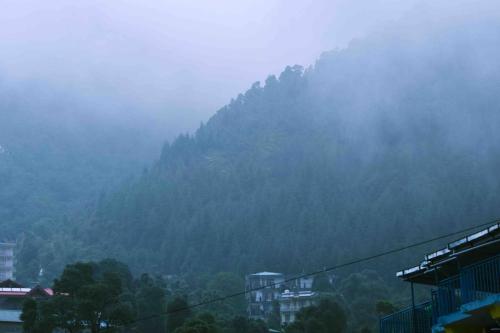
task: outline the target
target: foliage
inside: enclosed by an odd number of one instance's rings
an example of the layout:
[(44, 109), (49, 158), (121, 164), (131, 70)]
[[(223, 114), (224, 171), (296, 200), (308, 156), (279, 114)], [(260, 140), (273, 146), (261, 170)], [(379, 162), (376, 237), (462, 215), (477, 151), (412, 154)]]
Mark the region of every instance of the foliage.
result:
[(272, 302), (272, 310), (270, 314), (267, 319), (267, 326), (272, 329), (279, 330), (281, 329), (281, 323), (280, 306), (279, 302), (276, 300)]
[(330, 277), (327, 273), (323, 273), (315, 276), (314, 279), (312, 289), (317, 292), (330, 293), (334, 291), (334, 286), (332, 281), (332, 277)]
[(381, 316), (389, 315), (398, 311), (398, 309), (392, 302), (385, 300), (381, 300), (376, 303), (376, 312)]
[(211, 314), (206, 313), (202, 313), (194, 318), (188, 320), (181, 326), (174, 331), (176, 333), (218, 333), (219, 331), (214, 318)]
[(167, 317), (166, 321), (167, 333), (175, 332), (178, 328), (182, 327), (187, 320), (191, 316), (191, 312), (188, 307), (188, 303), (184, 297), (176, 296), (172, 301), (167, 304)]
[(183, 325), (176, 329), (174, 333), (254, 333), (267, 333), (268, 329), (266, 325), (263, 321), (249, 319), (243, 316), (238, 316), (230, 317), (230, 319), (225, 319), (221, 321), (217, 321), (215, 316), (213, 315), (218, 313), (202, 312), (185, 321)]
[[(241, 274), (262, 270), (289, 272), (315, 270), (431, 237), (500, 215), (500, 178), (496, 171), (500, 162), (500, 135), (491, 125), (500, 122), (500, 113), (490, 106), (500, 104), (495, 82), (500, 82), (500, 72), (484, 73), (475, 58), (476, 51), (495, 69), (498, 65), (499, 42), (490, 48), (478, 41), (466, 49), (456, 47), (464, 39), (463, 34), (446, 33), (423, 37), (416, 45), (426, 51), (418, 60), (412, 56), (415, 45), (393, 36), (362, 42), (345, 49), (324, 54), (311, 69), (303, 70), (300, 66), (288, 67), (277, 77), (268, 78), (265, 85), (256, 84), (222, 108), (192, 135), (182, 135), (164, 146), (158, 161), (138, 180), (103, 198), (95, 212), (79, 228), (85, 248), (94, 253), (105, 252), (129, 262), (134, 271), (148, 271), (153, 267), (163, 274), (232, 271)], [(420, 258), (415, 252), (384, 259), (367, 265), (380, 271), (392, 272)]]
[(135, 297), (138, 318), (148, 318), (137, 323), (137, 330), (144, 333), (151, 332), (162, 333), (166, 332), (166, 320), (163, 314), (166, 310), (166, 297), (165, 292), (159, 281), (156, 281), (147, 274), (142, 274), (137, 284), (137, 291)]
[(359, 330), (363, 328), (368, 328), (375, 329), (378, 323), (379, 315), (377, 311), (377, 305), (382, 300), (388, 299), (391, 295), (391, 291), (376, 271), (365, 270), (361, 272), (351, 274), (342, 280), (339, 287), (338, 294), (341, 298), (348, 309), (348, 313), (350, 317), (351, 329), (355, 330)]
[(347, 318), (344, 309), (337, 303), (331, 299), (326, 298), (319, 301), (318, 305), (307, 307), (302, 309), (297, 313), (295, 322), (292, 323), (286, 327), (285, 332), (288, 333), (340, 333), (345, 332), (347, 325)]
[(261, 320), (253, 320), (243, 316), (234, 316), (229, 322), (224, 325), (223, 333), (268, 333), (268, 329), (265, 323)]
[[(211, 278), (206, 287), (206, 291), (204, 293), (204, 300), (211, 300), (234, 294), (241, 292), (244, 282), (243, 278), (234, 273), (225, 272), (221, 272), (216, 274)], [(217, 302), (210, 304), (207, 308), (207, 310), (220, 315), (232, 317), (238, 315), (242, 315), (246, 313), (246, 301), (244, 295), (239, 296), (226, 299), (222, 302)]]
[(89, 329), (93, 333), (100, 332), (104, 326), (107, 331), (113, 331), (115, 327), (127, 324), (134, 318), (133, 304), (123, 299), (127, 286), (124, 282), (123, 277), (131, 276), (125, 265), (112, 260), (105, 260), (98, 263), (79, 263), (68, 265), (64, 270), (60, 278), (55, 280), (53, 289), (56, 295), (47, 299), (36, 302), (32, 300), (27, 301), (24, 306), (22, 316), (27, 319), (24, 325), (25, 331), (42, 332), (52, 332), (54, 328), (64, 329), (70, 332), (79, 332), (83, 329)]
[[(89, 211), (107, 191), (136, 175), (153, 159), (167, 133), (153, 124), (145, 125), (145, 119), (130, 120), (130, 112), (121, 109), (113, 119), (108, 119), (110, 108), (101, 106), (94, 100), (89, 103), (80, 103), (82, 95), (69, 97), (68, 93), (52, 89), (49, 84), (25, 80), (10, 80), (0, 73), (0, 227), (4, 230), (2, 240), (17, 241), (19, 246), (17, 253), (22, 257), (16, 264), (16, 279), (30, 285), (39, 282), (47, 284), (60, 274), (66, 264), (80, 260), (100, 259), (82, 248), (73, 228), (87, 218)], [(42, 267), (45, 274), (40, 282), (39, 272)]]
[[(85, 130), (60, 133), (58, 117), (48, 125), (23, 107), (11, 108), (9, 99), (0, 99), (0, 205), (0, 222), (11, 228), (13, 237), (24, 231), (19, 243), (17, 272), (25, 282), (46, 281), (59, 273), (66, 263), (85, 258), (116, 257), (129, 263), (133, 271), (190, 276), (210, 275), (196, 282), (196, 298), (202, 300), (217, 298), (233, 291), (245, 273), (266, 270), (294, 273), (327, 267), (405, 245), (500, 216), (500, 132), (495, 128), (500, 121), (499, 69), (500, 29), (492, 29), (486, 40), (473, 38), (479, 27), (472, 26), (423, 36), (389, 35), (371, 37), (341, 50), (325, 53), (310, 69), (290, 65), (278, 77), (270, 76), (263, 85), (257, 83), (226, 105), (192, 135), (182, 135), (165, 146), (150, 170), (105, 194), (98, 195), (108, 180), (112, 184), (137, 168), (137, 155), (128, 153), (138, 137), (120, 130), (112, 144), (104, 137)], [(212, 323), (180, 310), (188, 305), (190, 284), (179, 280), (177, 291), (186, 298), (173, 297), (167, 305), (157, 286), (147, 278), (138, 290), (131, 290), (131, 276), (121, 265), (70, 264), (55, 284), (55, 289), (70, 296), (25, 306), (26, 323), (32, 331), (49, 329), (44, 320), (46, 313), (55, 313), (62, 323), (69, 317), (96, 322), (95, 310), (102, 310), (110, 323), (123, 321), (132, 307), (145, 316), (165, 307), (171, 312), (164, 323), (159, 319), (149, 323), (161, 330), (165, 325), (169, 333), (179, 329), (212, 329)], [(335, 289), (320, 278), (313, 288), (336, 294), (336, 301), (328, 305), (341, 319), (345, 314), (351, 330), (373, 329), (379, 313), (391, 310), (380, 300), (390, 300), (390, 289), (375, 272), (354, 273), (343, 271), (347, 276)], [(302, 319), (288, 330), (321, 332), (345, 321), (327, 323), (321, 306), (303, 311)], [(417, 253), (406, 253), (365, 264), (386, 275), (422, 257)], [(243, 311), (242, 298), (211, 306), (217, 324), (229, 322)], [(19, 136), (15, 130), (25, 126), (32, 135)], [(211, 280), (210, 273), (233, 271), (237, 276), (222, 274)], [(122, 154), (110, 154), (116, 147)], [(332, 304), (342, 304), (342, 312)], [(223, 325), (218, 329), (230, 329), (231, 325)], [(111, 306), (102, 300), (113, 299)]]
[[(67, 330), (71, 333), (75, 332), (80, 327), (77, 323), (63, 321), (68, 318), (64, 315), (67, 313), (67, 309), (62, 308), (59, 306), (62, 302), (53, 302), (45, 301), (37, 302), (32, 299), (27, 299), (23, 306), (23, 311), (20, 319), (23, 320), (23, 331), (27, 333), (52, 333), (55, 328), (60, 327)], [(62, 326), (58, 326), (58, 324), (62, 324)]]

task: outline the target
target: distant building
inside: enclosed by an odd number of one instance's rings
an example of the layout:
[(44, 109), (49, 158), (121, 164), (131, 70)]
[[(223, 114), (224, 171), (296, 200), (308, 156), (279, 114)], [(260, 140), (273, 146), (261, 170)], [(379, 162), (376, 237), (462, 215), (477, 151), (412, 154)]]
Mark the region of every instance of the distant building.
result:
[(317, 293), (310, 291), (295, 291), (285, 290), (280, 296), (279, 301), (281, 325), (285, 326), (295, 321), (297, 312), (306, 307), (314, 305), (316, 302), (317, 297)]
[(286, 287), (288, 290), (295, 291), (308, 291), (312, 290), (313, 285), (314, 281), (314, 277), (313, 276), (309, 276), (307, 277), (303, 277), (290, 281), (286, 283)]
[[(452, 242), (440, 250), (425, 255), (424, 259), (419, 265), (400, 271), (395, 275), (399, 278), (410, 283), (412, 288), (412, 304), (407, 308), (380, 319), (380, 333), (453, 333), (457, 332), (478, 333), (500, 332), (500, 224), (496, 223), (485, 229)], [(429, 301), (416, 305), (413, 290), (414, 284), (432, 286)]]
[(5, 242), (0, 242), (0, 281), (9, 280), (14, 279), (14, 253), (15, 243)]
[(247, 299), (248, 303), (247, 312), (249, 317), (255, 319), (266, 319), (273, 311), (273, 306), (277, 305), (282, 289), (284, 281), (284, 276), (282, 273), (266, 272), (260, 272), (253, 274), (247, 275), (245, 281), (245, 289), (247, 292)]
[(261, 272), (252, 274), (246, 276), (246, 286), (248, 306), (247, 310), (249, 318), (266, 320), (274, 311), (280, 315), (281, 324), (284, 325), (294, 322), (296, 313), (301, 309), (308, 306), (314, 305), (317, 295), (317, 293), (311, 291), (313, 286), (314, 279), (312, 276), (293, 279), (295, 275), (291, 275), (288, 282), (283, 273), (265, 272)]
[(22, 333), (22, 322), (20, 318), (24, 301), (28, 298), (32, 298), (37, 299), (51, 297), (53, 293), (52, 289), (46, 288), (45, 289), (39, 286), (32, 288), (25, 288), (14, 281), (10, 280), (0, 282), (0, 332), (5, 333)]

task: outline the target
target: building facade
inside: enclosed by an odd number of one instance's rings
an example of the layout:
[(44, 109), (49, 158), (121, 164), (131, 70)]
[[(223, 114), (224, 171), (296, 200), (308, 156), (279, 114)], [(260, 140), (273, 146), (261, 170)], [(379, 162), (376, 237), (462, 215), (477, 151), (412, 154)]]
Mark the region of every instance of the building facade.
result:
[(14, 279), (14, 253), (15, 243), (5, 242), (0, 242), (0, 281), (10, 280)]
[[(450, 243), (444, 248), (426, 255), (423, 262), (416, 266), (396, 273), (398, 277), (412, 285), (412, 306), (381, 319), (380, 324), (380, 333), (485, 333), (500, 332), (500, 224), (496, 223), (483, 230)], [(421, 284), (433, 287), (428, 301), (421, 304), (415, 304), (413, 289), (413, 284)]]
[(315, 305), (317, 297), (316, 293), (309, 290), (299, 291), (295, 291), (285, 290), (280, 296), (279, 300), (281, 325), (285, 326), (295, 321), (297, 312), (299, 312), (302, 308)]
[(245, 290), (247, 291), (246, 295), (248, 304), (247, 309), (248, 316), (253, 319), (267, 319), (276, 309), (277, 311), (279, 297), (282, 291), (283, 284), (285, 279), (283, 273), (265, 272), (251, 274), (246, 276), (245, 281)]
[(314, 277), (301, 277), (294, 280), (293, 276), (287, 279), (283, 273), (265, 272), (260, 272), (253, 274), (247, 275), (245, 280), (246, 282), (247, 300), (248, 304), (247, 309), (248, 316), (253, 319), (258, 319), (267, 320), (271, 314), (279, 315), (282, 326), (292, 323), (295, 320), (296, 314), (302, 308), (315, 304), (317, 294), (311, 291), (313, 286)]

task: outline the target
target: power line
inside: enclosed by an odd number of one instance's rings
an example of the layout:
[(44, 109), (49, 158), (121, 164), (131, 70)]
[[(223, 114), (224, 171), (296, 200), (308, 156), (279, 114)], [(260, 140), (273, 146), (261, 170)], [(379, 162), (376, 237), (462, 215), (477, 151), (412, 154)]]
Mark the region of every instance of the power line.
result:
[(152, 315), (139, 318), (129, 322), (127, 324), (114, 326), (115, 327), (125, 327), (136, 323), (153, 319), (175, 313), (184, 311), (214, 303), (222, 302), (228, 299), (244, 295), (250, 292), (257, 291), (280, 285), (289, 282), (295, 281), (299, 279), (318, 275), (327, 272), (354, 265), (360, 263), (373, 260), (382, 257), (437, 241), (443, 239), (460, 234), (471, 231), (475, 229), (500, 222), (500, 220), (496, 220), (477, 225), (446, 234), (422, 241), (376, 254), (360, 258), (312, 272), (306, 273), (290, 278), (284, 280), (278, 283), (272, 283), (265, 286), (247, 289), (247, 290), (215, 298), (197, 303), (180, 308)]

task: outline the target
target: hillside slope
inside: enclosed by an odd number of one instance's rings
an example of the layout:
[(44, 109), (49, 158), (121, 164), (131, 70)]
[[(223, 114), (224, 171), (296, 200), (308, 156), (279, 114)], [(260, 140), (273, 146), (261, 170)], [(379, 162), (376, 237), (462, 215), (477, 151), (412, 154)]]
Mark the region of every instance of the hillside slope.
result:
[[(270, 76), (263, 86), (256, 84), (219, 111), (192, 136), (181, 136), (164, 148), (159, 161), (141, 179), (102, 199), (95, 213), (80, 229), (79, 236), (89, 254), (121, 258), (138, 270), (168, 273), (228, 270), (242, 272), (268, 270), (291, 272), (330, 265), (340, 261), (378, 251), (500, 216), (500, 135), (497, 129), (500, 119), (500, 30), (497, 23), (487, 21), (442, 27), (432, 32), (408, 35), (404, 30), (396, 34), (383, 34), (352, 43), (348, 48), (324, 54), (312, 68), (289, 67), (277, 78)], [(391, 261), (392, 265), (407, 264), (401, 259)], [(406, 255), (420, 259), (419, 253)]]
[[(91, 105), (80, 102), (77, 91), (63, 93), (50, 86), (30, 81), (17, 82), (4, 78), (0, 83), (0, 224), (2, 231), (0, 240), (18, 241), (19, 246), (25, 249), (18, 253), (17, 276), (22, 279), (27, 268), (34, 275), (40, 270), (38, 255), (44, 257), (44, 262), (52, 262), (55, 250), (58, 256), (75, 253), (75, 243), (68, 240), (75, 225), (88, 215), (88, 211), (94, 208), (98, 197), (106, 188), (113, 188), (127, 179), (138, 174), (160, 150), (162, 140), (154, 126), (132, 121), (129, 110), (121, 110), (122, 117), (109, 120), (109, 108), (96, 101)], [(55, 249), (53, 241), (58, 235), (64, 235), (64, 242), (73, 244), (65, 250)], [(33, 235), (38, 237), (39, 242), (31, 242)]]

